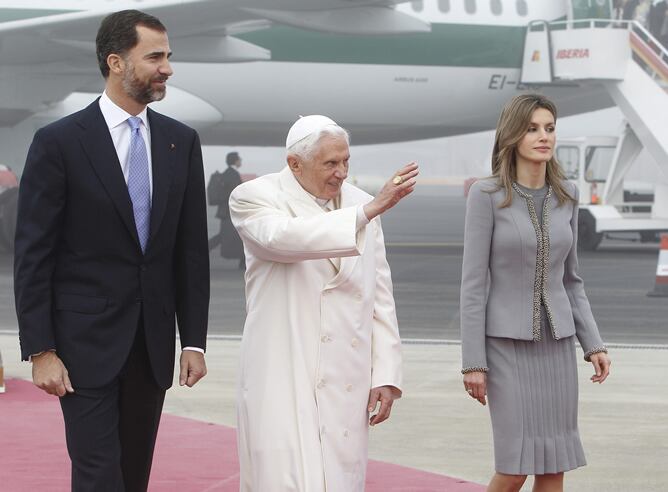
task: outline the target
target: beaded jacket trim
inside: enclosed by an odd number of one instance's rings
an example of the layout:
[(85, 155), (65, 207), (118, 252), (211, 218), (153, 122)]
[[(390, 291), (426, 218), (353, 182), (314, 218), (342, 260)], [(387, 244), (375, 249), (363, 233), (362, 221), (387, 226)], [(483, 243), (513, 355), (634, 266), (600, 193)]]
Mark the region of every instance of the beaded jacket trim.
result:
[(533, 341), (541, 341), (541, 304), (544, 305), (554, 340), (560, 340), (556, 332), (548, 295), (547, 282), (549, 270), (549, 257), (550, 249), (549, 226), (549, 201), (552, 195), (552, 187), (549, 185), (543, 204), (543, 212), (542, 214), (543, 224), (541, 228), (534, 203), (533, 197), (520, 189), (517, 183), (513, 182), (512, 187), (526, 202), (530, 218), (536, 234), (537, 246), (536, 266), (534, 283), (532, 325)]
[(461, 370), (461, 374), (466, 374), (472, 372), (488, 372), (488, 368), (486, 367), (468, 367)]
[(607, 355), (608, 351), (607, 348), (603, 347), (596, 347), (584, 353), (584, 360), (588, 362), (591, 362), (591, 356), (597, 353), (606, 353)]

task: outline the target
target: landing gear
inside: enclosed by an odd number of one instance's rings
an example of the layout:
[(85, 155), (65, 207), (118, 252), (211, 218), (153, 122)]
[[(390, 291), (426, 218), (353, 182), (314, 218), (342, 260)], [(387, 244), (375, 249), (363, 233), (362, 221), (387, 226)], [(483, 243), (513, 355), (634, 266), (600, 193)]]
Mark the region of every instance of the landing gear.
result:
[(600, 243), (603, 237), (603, 233), (596, 232), (596, 228), (595, 219), (587, 209), (580, 209), (578, 219), (578, 245), (581, 250), (592, 251), (596, 249)]

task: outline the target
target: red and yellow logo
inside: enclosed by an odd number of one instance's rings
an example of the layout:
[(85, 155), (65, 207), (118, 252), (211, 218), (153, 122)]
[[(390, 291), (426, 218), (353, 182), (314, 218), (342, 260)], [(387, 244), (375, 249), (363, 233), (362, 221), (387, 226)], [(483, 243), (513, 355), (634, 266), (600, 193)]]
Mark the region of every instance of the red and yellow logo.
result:
[(556, 59), (584, 58), (590, 58), (589, 49), (561, 49), (557, 51)]

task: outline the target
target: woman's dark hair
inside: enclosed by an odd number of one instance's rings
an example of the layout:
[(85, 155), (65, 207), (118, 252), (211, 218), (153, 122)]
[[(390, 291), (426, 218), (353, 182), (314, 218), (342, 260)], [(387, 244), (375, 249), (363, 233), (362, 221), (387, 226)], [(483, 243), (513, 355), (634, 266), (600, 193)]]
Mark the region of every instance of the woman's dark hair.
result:
[(109, 67), (107, 63), (108, 56), (112, 54), (116, 54), (123, 57), (127, 52), (138, 44), (138, 35), (136, 27), (140, 25), (161, 32), (166, 32), (165, 26), (155, 17), (137, 10), (124, 10), (110, 14), (103, 19), (99, 28), (96, 39), (96, 53), (100, 70), (105, 80), (109, 75)]

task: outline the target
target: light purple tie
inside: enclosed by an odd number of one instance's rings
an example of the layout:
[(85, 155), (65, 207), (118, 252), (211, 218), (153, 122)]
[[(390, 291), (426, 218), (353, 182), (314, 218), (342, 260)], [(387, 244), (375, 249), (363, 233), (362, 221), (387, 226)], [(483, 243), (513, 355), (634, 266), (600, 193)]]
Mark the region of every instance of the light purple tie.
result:
[(142, 120), (138, 117), (131, 117), (126, 120), (131, 128), (131, 138), (128, 159), (129, 168), (128, 179), (128, 190), (132, 202), (135, 222), (142, 252), (145, 252), (149, 234), (151, 205), (150, 186), (148, 163), (148, 158), (145, 143), (140, 131), (141, 123)]

